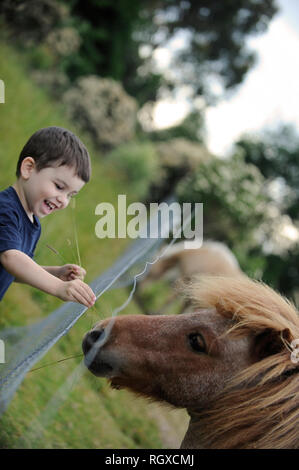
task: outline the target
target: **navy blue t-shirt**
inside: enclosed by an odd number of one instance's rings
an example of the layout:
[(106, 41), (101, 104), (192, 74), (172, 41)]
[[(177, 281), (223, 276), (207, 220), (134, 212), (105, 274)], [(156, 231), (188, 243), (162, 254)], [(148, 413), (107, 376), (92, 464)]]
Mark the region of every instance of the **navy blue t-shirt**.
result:
[[(30, 220), (22, 205), (20, 200), (14, 188), (10, 186), (0, 193), (0, 252), (12, 249), (15, 249), (23, 252), (32, 258), (33, 258), (35, 248), (41, 233), (41, 227), (38, 218), (34, 216), (34, 223)], [(2, 299), (7, 289), (14, 280), (14, 277), (6, 271), (0, 262), (0, 300)]]

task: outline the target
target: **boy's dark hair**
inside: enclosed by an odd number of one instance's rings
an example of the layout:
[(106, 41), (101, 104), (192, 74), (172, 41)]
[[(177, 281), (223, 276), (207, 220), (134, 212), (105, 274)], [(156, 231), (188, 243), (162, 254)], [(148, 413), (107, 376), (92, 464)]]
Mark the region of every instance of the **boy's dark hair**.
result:
[(75, 134), (68, 130), (60, 127), (52, 126), (37, 130), (29, 139), (21, 151), (17, 165), (16, 176), (20, 177), (20, 170), (22, 161), (27, 157), (31, 157), (35, 160), (37, 172), (46, 167), (67, 165), (74, 168), (77, 176), (85, 182), (89, 181), (91, 173), (91, 167), (89, 154), (85, 146)]

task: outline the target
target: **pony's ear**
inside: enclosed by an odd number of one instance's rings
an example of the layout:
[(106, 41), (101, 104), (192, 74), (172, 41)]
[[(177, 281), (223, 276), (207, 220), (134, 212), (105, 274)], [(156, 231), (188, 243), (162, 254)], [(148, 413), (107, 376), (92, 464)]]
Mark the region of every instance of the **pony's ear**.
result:
[(289, 341), (291, 337), (289, 329), (282, 330), (284, 331), (279, 331), (271, 329), (265, 329), (262, 333), (258, 334), (255, 338), (254, 345), (254, 355), (256, 358), (256, 360), (261, 360), (265, 358), (274, 354), (278, 353), (285, 347), (284, 340)]

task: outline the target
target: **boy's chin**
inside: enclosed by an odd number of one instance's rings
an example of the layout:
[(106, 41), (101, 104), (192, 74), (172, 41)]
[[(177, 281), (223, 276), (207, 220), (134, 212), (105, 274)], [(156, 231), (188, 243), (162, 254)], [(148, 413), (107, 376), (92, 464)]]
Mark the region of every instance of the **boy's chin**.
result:
[(39, 219), (45, 218), (46, 217), (52, 213), (53, 212), (49, 213), (45, 213), (42, 211), (38, 210), (33, 212), (35, 216)]
[(34, 214), (40, 219), (44, 218), (52, 214), (54, 211), (53, 211), (49, 213), (45, 213), (47, 214), (41, 212)]

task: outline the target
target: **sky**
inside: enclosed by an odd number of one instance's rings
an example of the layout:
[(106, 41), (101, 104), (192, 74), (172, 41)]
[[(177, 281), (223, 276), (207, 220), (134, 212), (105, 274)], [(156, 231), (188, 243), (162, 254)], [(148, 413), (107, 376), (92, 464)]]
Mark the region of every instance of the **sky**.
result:
[[(265, 128), (272, 127), (279, 123), (293, 124), (299, 132), (299, 0), (278, 0), (277, 3), (280, 9), (270, 23), (266, 33), (248, 39), (248, 46), (257, 53), (256, 65), (250, 70), (242, 84), (228, 97), (220, 101), (216, 106), (207, 108), (206, 113), (207, 146), (211, 152), (219, 156), (223, 156), (231, 151), (232, 145), (242, 134), (258, 132)], [(160, 128), (167, 127), (181, 120), (188, 112), (188, 104), (185, 98), (188, 94), (188, 89), (182, 91), (176, 100), (162, 100), (157, 104), (154, 117), (156, 126)], [(169, 60), (169, 50), (159, 50), (157, 58), (166, 67)], [(174, 49), (176, 44), (171, 44)]]

